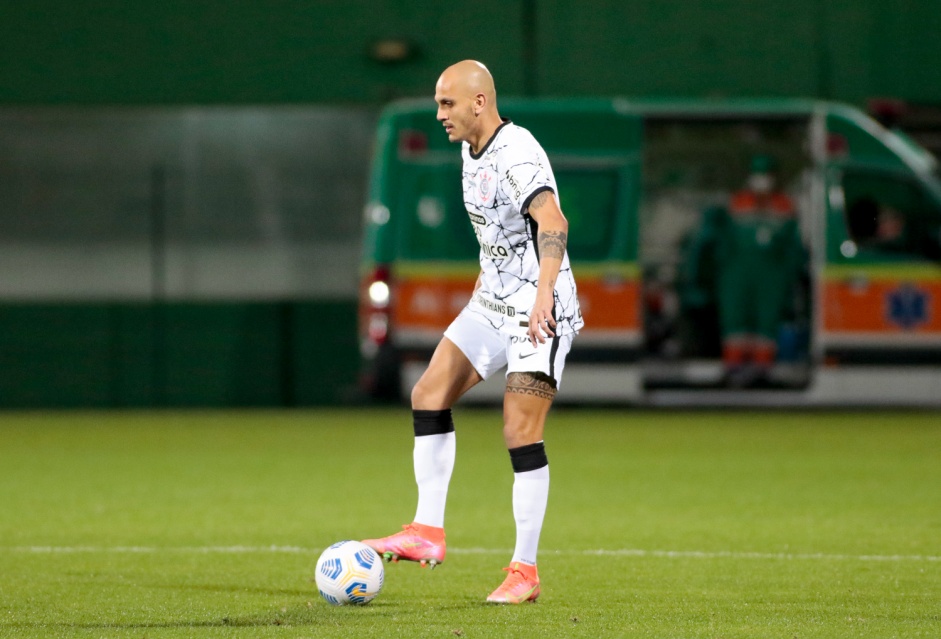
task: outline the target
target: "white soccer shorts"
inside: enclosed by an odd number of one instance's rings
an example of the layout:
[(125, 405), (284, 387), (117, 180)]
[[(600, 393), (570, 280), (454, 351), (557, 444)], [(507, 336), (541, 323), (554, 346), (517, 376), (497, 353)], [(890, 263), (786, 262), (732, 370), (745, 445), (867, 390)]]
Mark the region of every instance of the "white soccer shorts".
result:
[(545, 343), (537, 343), (534, 349), (523, 327), (518, 334), (511, 334), (501, 331), (478, 319), (465, 308), (445, 331), (444, 335), (461, 350), (481, 377), (485, 379), (501, 368), (507, 366), (507, 375), (512, 372), (540, 372), (555, 380), (559, 389), (566, 357), (571, 347), (574, 335), (547, 337)]

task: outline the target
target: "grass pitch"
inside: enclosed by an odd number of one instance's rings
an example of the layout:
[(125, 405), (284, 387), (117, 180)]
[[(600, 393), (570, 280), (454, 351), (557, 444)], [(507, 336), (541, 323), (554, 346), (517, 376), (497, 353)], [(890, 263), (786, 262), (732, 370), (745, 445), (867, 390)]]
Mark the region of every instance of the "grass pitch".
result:
[(486, 605), (483, 599), (501, 580), (513, 546), (510, 463), (502, 443), (498, 410), (457, 409), (458, 457), (448, 504), (448, 559), (434, 572), (409, 564), (387, 566), (384, 592), (367, 607), (330, 608), (317, 594), (311, 575), (320, 550), (336, 540), (389, 534), (412, 518), (415, 503), (409, 412), (401, 409), (277, 412), (97, 413), (6, 413), (0, 421), (0, 637), (416, 637), (519, 638), (544, 637), (744, 638), (941, 637), (941, 417), (934, 413), (812, 412), (661, 412), (560, 410), (551, 414), (547, 433), (552, 485), (540, 556), (542, 595), (536, 604), (508, 607)]

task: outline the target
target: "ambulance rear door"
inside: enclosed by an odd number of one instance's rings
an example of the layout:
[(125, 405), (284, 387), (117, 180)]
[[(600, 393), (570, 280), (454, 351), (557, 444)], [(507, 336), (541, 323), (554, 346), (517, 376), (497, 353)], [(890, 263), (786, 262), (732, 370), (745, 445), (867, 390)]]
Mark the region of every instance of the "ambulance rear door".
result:
[(726, 228), (731, 197), (746, 186), (751, 164), (758, 155), (771, 158), (776, 165), (777, 190), (793, 201), (804, 250), (793, 258), (804, 274), (813, 238), (815, 163), (812, 151), (811, 111), (801, 106), (775, 102), (770, 104), (718, 105), (714, 111), (703, 109), (652, 113), (645, 119), (642, 199), (640, 209), (641, 266), (643, 279), (644, 383), (650, 403), (680, 404), (763, 402), (769, 391), (800, 404), (799, 392), (806, 388), (812, 376), (811, 355), (812, 293), (808, 279), (797, 272), (791, 280), (786, 308), (781, 317), (776, 362), (761, 386), (743, 388), (730, 383), (722, 358), (723, 342), (721, 279), (721, 251), (716, 246), (720, 227)]

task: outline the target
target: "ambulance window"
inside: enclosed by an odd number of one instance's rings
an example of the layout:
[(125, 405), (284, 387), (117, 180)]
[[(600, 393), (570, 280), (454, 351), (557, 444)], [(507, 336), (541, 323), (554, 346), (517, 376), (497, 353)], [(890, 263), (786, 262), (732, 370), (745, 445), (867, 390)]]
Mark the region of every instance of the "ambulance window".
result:
[(403, 181), (401, 209), (407, 219), (407, 224), (402, 225), (401, 246), (406, 258), (445, 260), (476, 258), (479, 245), (475, 238), (464, 207), (461, 185), (460, 168), (448, 165), (419, 169)]
[(614, 169), (609, 170), (561, 169), (557, 168), (555, 172), (559, 187), (561, 208), (569, 224), (568, 249), (571, 259), (597, 260), (606, 258), (613, 240), (613, 226), (616, 213), (619, 177), (618, 171)]
[(860, 171), (845, 173), (843, 180), (844, 197), (846, 203), (845, 216), (848, 234), (859, 248), (875, 255), (915, 258), (935, 258), (938, 251), (939, 212), (933, 207), (920, 186), (912, 180), (899, 176)]

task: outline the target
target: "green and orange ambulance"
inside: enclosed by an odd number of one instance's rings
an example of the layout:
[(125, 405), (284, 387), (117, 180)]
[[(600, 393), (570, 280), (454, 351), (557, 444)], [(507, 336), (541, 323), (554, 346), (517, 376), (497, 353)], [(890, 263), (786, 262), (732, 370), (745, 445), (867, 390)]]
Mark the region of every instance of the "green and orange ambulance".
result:
[[(569, 355), (558, 401), (648, 405), (816, 405), (873, 404), (941, 406), (941, 176), (936, 159), (901, 132), (886, 129), (860, 111), (847, 105), (811, 100), (760, 100), (500, 99), (501, 115), (532, 131), (551, 158), (569, 228), (569, 250), (586, 324)], [(479, 270), (478, 245), (462, 204), (460, 148), (447, 142), (431, 100), (393, 102), (379, 120), (366, 208), (359, 322), (364, 388), (376, 397), (403, 398), (422, 371), (447, 325), (467, 302)], [(805, 250), (781, 324), (776, 361), (768, 383), (756, 389), (729, 388), (725, 382), (709, 265), (692, 241), (710, 221), (707, 212), (724, 205), (746, 180), (752, 158), (759, 153), (776, 159), (781, 187), (795, 204)], [(468, 395), (484, 402), (502, 396), (501, 380), (492, 378)]]

